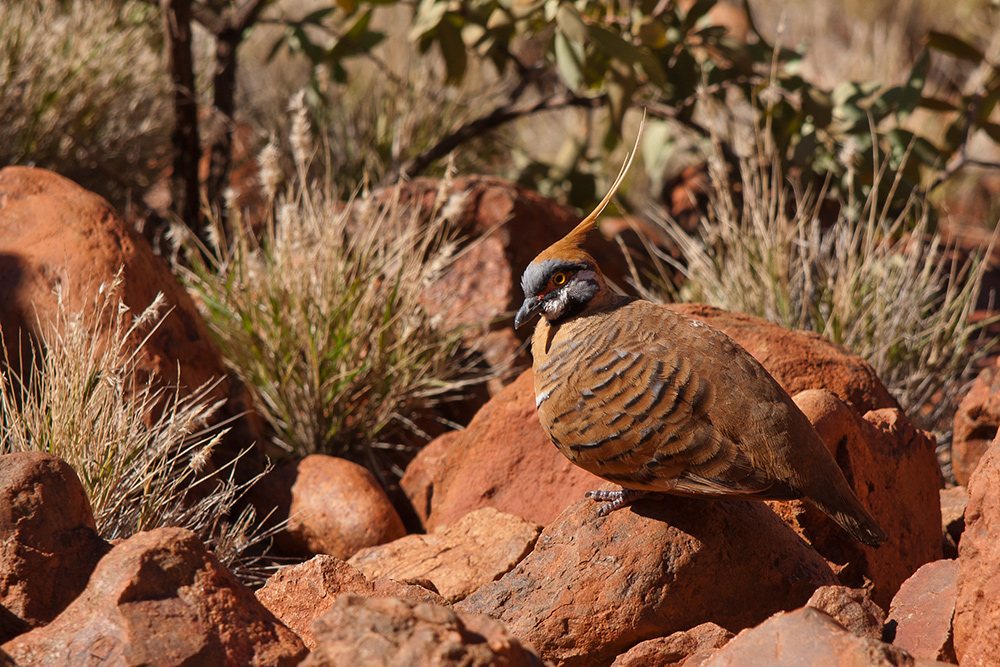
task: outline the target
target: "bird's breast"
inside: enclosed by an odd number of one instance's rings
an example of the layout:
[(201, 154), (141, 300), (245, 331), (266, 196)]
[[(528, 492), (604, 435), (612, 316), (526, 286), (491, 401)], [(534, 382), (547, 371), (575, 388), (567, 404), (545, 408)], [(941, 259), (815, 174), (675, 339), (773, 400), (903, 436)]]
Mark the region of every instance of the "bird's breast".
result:
[(704, 414), (713, 402), (712, 387), (695, 376), (689, 359), (673, 353), (668, 343), (655, 339), (634, 323), (619, 320), (612, 326), (602, 317), (593, 317), (575, 319), (557, 326), (539, 325), (533, 344), (536, 402), (540, 422), (555, 445), (574, 463), (606, 479), (636, 486), (654, 482), (658, 488), (687, 465), (692, 456), (707, 459), (718, 450), (718, 436), (694, 416)]

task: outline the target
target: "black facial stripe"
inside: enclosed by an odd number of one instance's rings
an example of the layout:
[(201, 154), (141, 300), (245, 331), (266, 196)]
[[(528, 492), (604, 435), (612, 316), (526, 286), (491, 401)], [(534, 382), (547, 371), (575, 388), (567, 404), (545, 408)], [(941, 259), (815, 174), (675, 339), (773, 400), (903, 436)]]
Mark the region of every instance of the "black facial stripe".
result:
[(575, 272), (591, 268), (588, 264), (554, 259), (550, 259), (539, 263), (532, 262), (524, 271), (521, 281), (521, 286), (525, 296), (536, 296), (543, 293), (554, 275), (561, 272), (566, 273), (568, 277)]

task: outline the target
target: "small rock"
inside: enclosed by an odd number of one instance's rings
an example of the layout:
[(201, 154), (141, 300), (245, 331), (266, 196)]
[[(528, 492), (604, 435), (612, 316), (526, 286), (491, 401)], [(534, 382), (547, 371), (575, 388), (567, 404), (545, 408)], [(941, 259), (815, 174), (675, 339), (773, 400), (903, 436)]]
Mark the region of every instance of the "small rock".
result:
[(793, 397), (832, 452), (861, 501), (882, 525), (889, 537), (889, 541), (876, 549), (864, 546), (854, 540), (812, 506), (803, 501), (769, 503), (805, 537), (834, 567), (842, 584), (855, 588), (871, 587), (872, 600), (882, 608), (887, 608), (900, 585), (921, 565), (942, 558), (938, 467), (933, 439), (911, 425), (901, 411), (891, 408), (869, 411), (863, 418), (828, 391), (811, 389)]
[(1000, 644), (997, 640), (1000, 635), (1000, 437), (997, 437), (979, 463), (968, 484), (969, 501), (965, 517), (966, 526), (959, 545), (959, 567), (956, 608), (953, 624), (954, 632), (954, 645), (959, 662), (964, 667), (1000, 665)]
[(258, 602), (217, 560), (191, 531), (178, 528), (163, 528), (138, 534), (118, 544), (99, 562), (86, 589), (52, 622), (5, 643), (2, 647), (21, 667), (102, 664), (163, 666), (197, 665), (293, 667), (307, 654), (302, 642)]
[(617, 656), (611, 667), (697, 667), (702, 664), (733, 637), (733, 633), (713, 623), (704, 623), (687, 631), (677, 632), (670, 635), (641, 642), (625, 653)]
[(541, 530), (540, 526), (517, 516), (504, 514), (492, 508), (483, 508), (470, 513), (451, 526), (440, 528), (431, 535), (410, 535), (384, 545), (363, 549), (350, 558), (349, 563), (370, 578), (386, 578), (404, 581), (427, 579), (446, 600), (453, 602), (463, 599), (484, 584), (498, 579), (512, 568), (530, 552)]
[(28, 451), (0, 455), (0, 609), (0, 642), (4, 642), (25, 631), (48, 623), (85, 589), (91, 573), (100, 559), (111, 547), (97, 535), (94, 519), (87, 495), (74, 470), (59, 458), (42, 452)]
[(983, 369), (973, 383), (968, 393), (961, 401), (956, 411), (953, 422), (952, 459), (953, 470), (958, 484), (967, 485), (979, 461), (997, 435), (1000, 424), (1000, 356), (994, 364)]
[(806, 607), (795, 611), (776, 615), (759, 626), (740, 633), (705, 663), (703, 667), (804, 667), (899, 667), (938, 664), (917, 662), (902, 649), (876, 640), (859, 636), (848, 631), (822, 611), (811, 607)]
[(826, 586), (817, 589), (808, 601), (806, 606), (812, 607), (824, 612), (846, 629), (859, 636), (881, 641), (883, 635), (883, 628), (887, 614), (873, 602), (866, 591), (842, 586)]
[(313, 630), (318, 646), (300, 667), (338, 667), (345, 665), (416, 667), (426, 666), (443, 667), (454, 666), (469, 667), (501, 665), (509, 667), (535, 667), (544, 664), (531, 647), (522, 644), (493, 619), (480, 615), (457, 612), (443, 606), (391, 598), (365, 598), (349, 594), (338, 597), (332, 608), (314, 622)]
[(886, 630), (886, 639), (915, 657), (957, 663), (952, 637), (952, 621), (955, 610), (959, 564), (956, 560), (940, 560), (923, 565), (901, 586), (890, 607), (889, 620)]
[(403, 523), (374, 475), (364, 467), (344, 459), (322, 455), (311, 455), (299, 461), (289, 463), (272, 472), (263, 484), (273, 492), (272, 498), (277, 506), (279, 518), (289, 517), (287, 526), (275, 539), (281, 550), (298, 555), (328, 554), (345, 560), (362, 548), (395, 540), (406, 534)]
[(439, 604), (446, 604), (441, 596), (425, 588), (388, 579), (369, 580), (359, 571), (342, 560), (326, 555), (317, 555), (307, 562), (282, 568), (268, 579), (264, 586), (255, 593), (258, 600), (283, 623), (298, 635), (309, 649), (314, 649), (317, 644), (312, 632), (312, 622), (332, 607), (338, 596), (349, 593), (367, 597), (392, 597)]
[(516, 515), (544, 526), (569, 505), (583, 498), (586, 491), (598, 488), (604, 481), (574, 465), (557, 450), (542, 429), (535, 410), (533, 376), (527, 371), (481, 409), (466, 429), (446, 436), (446, 449), (436, 439), (410, 463), (401, 482), (402, 488), (417, 510), (430, 499), (425, 525), (428, 532), (453, 523), (475, 509), (492, 507), (502, 512)]
[(968, 493), (965, 486), (956, 486), (948, 489), (941, 489), (939, 493), (941, 508), (943, 549), (945, 558), (956, 559), (958, 555), (958, 546), (962, 534), (965, 528), (965, 513), (968, 503)]
[(536, 646), (543, 657), (563, 666), (608, 664), (634, 644), (711, 621), (728, 628), (742, 628), (760, 622), (774, 612), (802, 605), (817, 586), (837, 583), (827, 563), (762, 503), (684, 498), (664, 495), (642, 499), (605, 517), (598, 517), (596, 502), (587, 499), (574, 504), (543, 530), (533, 551), (501, 579), (486, 585), (455, 606), (462, 611), (487, 614), (503, 623), (515, 636)]

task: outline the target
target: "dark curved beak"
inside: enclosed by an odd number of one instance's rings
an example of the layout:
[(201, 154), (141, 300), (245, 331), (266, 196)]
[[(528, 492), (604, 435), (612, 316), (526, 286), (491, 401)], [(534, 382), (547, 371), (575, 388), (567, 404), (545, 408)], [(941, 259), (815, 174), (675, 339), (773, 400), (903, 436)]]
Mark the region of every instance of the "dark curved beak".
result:
[(514, 322), (514, 328), (517, 329), (534, 318), (542, 306), (542, 298), (537, 296), (532, 296), (525, 299), (521, 307), (516, 314)]

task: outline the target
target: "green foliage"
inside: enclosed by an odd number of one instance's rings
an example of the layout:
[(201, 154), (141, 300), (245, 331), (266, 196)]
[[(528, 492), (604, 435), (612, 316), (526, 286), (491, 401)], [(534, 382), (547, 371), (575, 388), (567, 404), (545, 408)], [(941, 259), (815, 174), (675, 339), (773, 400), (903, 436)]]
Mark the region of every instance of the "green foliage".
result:
[[(864, 201), (875, 183), (875, 165), (887, 163), (900, 180), (892, 206), (905, 207), (905, 193), (915, 189), (929, 190), (951, 175), (971, 135), (980, 131), (994, 141), (1000, 140), (1000, 124), (989, 121), (1000, 97), (1000, 72), (974, 44), (955, 35), (932, 31), (905, 81), (888, 87), (877, 82), (847, 81), (827, 90), (801, 75), (805, 47), (789, 48), (770, 44), (758, 33), (745, 43), (733, 38), (709, 16), (717, 0), (697, 0), (685, 10), (682, 3), (637, 2), (608, 4), (600, 0), (538, 0), (529, 4), (503, 0), (420, 0), (414, 11), (409, 35), (424, 55), (436, 48), (444, 60), (446, 85), (461, 85), (473, 58), (492, 64), (502, 78), (514, 62), (523, 85), (541, 76), (512, 55), (519, 44), (529, 43), (542, 50), (545, 72), (572, 96), (567, 104), (599, 103), (607, 112), (602, 134), (607, 149), (617, 144), (627, 109), (641, 106), (673, 128), (671, 135), (683, 132), (706, 141), (716, 129), (701, 125), (706, 114), (727, 114), (731, 143), (747, 110), (759, 121), (784, 173), (795, 174), (805, 184), (824, 185), (828, 196)], [(934, 94), (930, 76), (932, 64), (950, 58), (979, 67), (979, 84), (949, 99)], [(555, 175), (573, 182), (569, 189), (590, 191), (586, 155), (578, 156), (575, 171), (523, 159), (517, 180), (539, 183)], [(376, 3), (350, 3), (353, 13), (346, 21), (346, 34), (356, 34), (347, 50), (335, 45), (338, 54), (358, 55), (379, 38), (365, 32)], [(916, 111), (924, 112), (922, 126), (940, 130), (940, 137), (921, 134), (906, 124)], [(303, 46), (303, 51), (316, 63), (330, 61), (330, 53)], [(671, 141), (659, 145), (659, 151), (677, 151), (678, 143)], [(335, 68), (334, 77), (343, 81), (344, 70)]]

